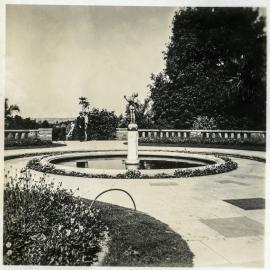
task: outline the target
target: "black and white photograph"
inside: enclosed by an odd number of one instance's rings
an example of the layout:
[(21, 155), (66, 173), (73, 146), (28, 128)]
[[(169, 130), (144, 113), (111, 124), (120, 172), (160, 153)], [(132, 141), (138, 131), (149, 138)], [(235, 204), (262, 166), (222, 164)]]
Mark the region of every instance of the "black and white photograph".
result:
[(1, 269), (34, 269), (38, 266), (81, 267), (204, 267), (213, 268), (232, 267), (267, 269), (269, 256), (268, 187), (267, 115), (267, 1), (227, 1), (203, 1), (157, 1), (100, 1), (5, 1), (1, 5), (1, 77), (2, 127), (1, 174)]

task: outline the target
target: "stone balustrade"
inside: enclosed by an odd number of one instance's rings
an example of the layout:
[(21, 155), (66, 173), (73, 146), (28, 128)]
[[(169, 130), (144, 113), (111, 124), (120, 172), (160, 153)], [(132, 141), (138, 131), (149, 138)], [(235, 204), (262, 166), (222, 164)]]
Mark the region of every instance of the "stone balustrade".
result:
[[(159, 137), (160, 138), (164, 137), (168, 138), (172, 137), (185, 138), (190, 138), (194, 137), (201, 138), (213, 138), (234, 139), (242, 139), (259, 138), (266, 141), (266, 131), (258, 131), (236, 130), (195, 130), (161, 129), (163, 130), (155, 129), (139, 129), (139, 138)], [(127, 129), (117, 129), (116, 134), (116, 138), (119, 140), (125, 140), (127, 135)]]
[(52, 128), (39, 128), (41, 129), (31, 130), (5, 130), (5, 140), (21, 140), (29, 138), (38, 139), (45, 141), (52, 141)]

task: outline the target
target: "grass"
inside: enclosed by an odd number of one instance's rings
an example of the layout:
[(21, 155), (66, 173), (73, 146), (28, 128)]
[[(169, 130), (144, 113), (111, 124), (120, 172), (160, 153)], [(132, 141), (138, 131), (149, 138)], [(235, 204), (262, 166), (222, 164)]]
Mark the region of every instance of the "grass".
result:
[[(193, 265), (193, 254), (190, 250), (185, 240), (183, 240), (181, 236), (170, 229), (169, 226), (159, 221), (152, 217), (140, 212), (114, 205), (98, 202), (96, 202), (93, 207), (101, 210), (101, 219), (109, 229), (110, 242), (108, 243), (109, 251), (105, 257), (102, 266), (168, 266), (172, 267), (191, 266)], [(89, 200), (83, 199), (85, 203), (92, 203)]]
[(139, 146), (149, 146), (168, 147), (181, 147), (200, 148), (208, 148), (227, 149), (245, 150), (258, 151), (266, 151), (266, 145), (232, 145), (226, 144), (228, 145), (222, 144), (182, 144), (162, 143), (139, 143)]

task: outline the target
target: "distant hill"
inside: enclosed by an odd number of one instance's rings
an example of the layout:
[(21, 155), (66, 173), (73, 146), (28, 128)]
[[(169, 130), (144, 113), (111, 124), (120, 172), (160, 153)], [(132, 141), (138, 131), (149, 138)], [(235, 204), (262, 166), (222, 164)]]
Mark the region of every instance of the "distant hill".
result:
[(69, 121), (73, 121), (77, 118), (75, 117), (71, 117), (67, 118), (69, 117), (65, 118), (66, 117), (60, 118), (54, 118), (50, 117), (52, 118), (48, 117), (50, 118), (34, 118), (37, 122), (39, 121), (44, 122), (42, 121), (46, 120), (50, 123), (53, 124), (57, 122), (60, 123), (60, 122)]

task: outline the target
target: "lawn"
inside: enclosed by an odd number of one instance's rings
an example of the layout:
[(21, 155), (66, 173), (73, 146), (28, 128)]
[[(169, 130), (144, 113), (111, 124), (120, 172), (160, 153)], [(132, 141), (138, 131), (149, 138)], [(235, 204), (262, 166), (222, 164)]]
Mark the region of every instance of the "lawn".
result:
[[(138, 211), (100, 202), (96, 202), (94, 205), (95, 208), (100, 209), (102, 221), (108, 226), (110, 238), (109, 247), (109, 252), (106, 256), (102, 264), (104, 266), (172, 266), (193, 266), (193, 255), (188, 246), (181, 236), (170, 229), (169, 226), (144, 213)], [(84, 202), (90, 204), (92, 201), (84, 200)]]

